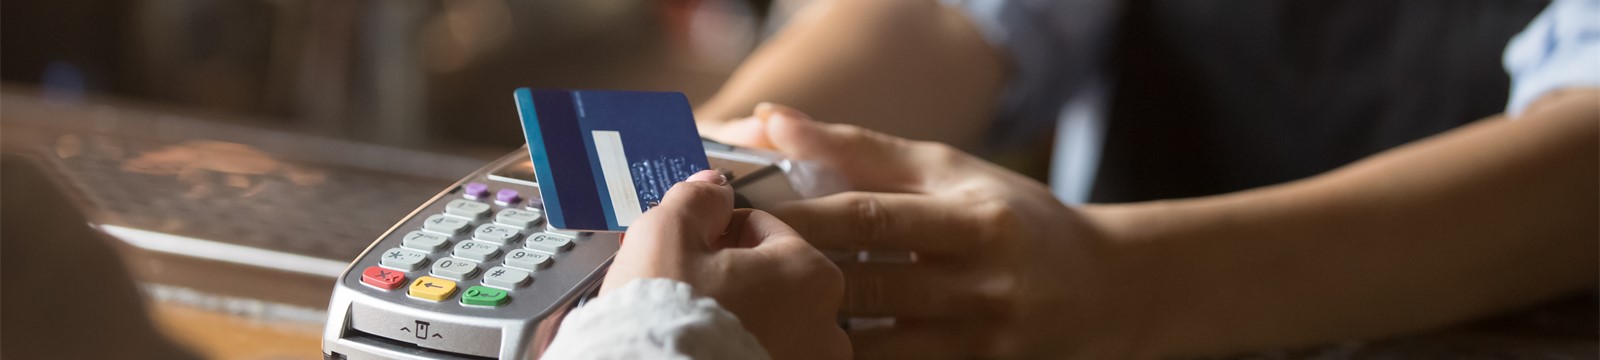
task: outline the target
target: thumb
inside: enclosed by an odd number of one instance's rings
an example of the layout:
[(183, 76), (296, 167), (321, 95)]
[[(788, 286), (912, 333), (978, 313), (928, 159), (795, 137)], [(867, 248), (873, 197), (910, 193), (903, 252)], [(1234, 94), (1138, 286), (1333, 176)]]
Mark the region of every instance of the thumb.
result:
[(767, 138), (775, 149), (792, 160), (816, 162), (837, 172), (855, 190), (890, 192), (916, 192), (921, 190), (922, 172), (916, 165), (926, 160), (915, 158), (915, 142), (850, 125), (820, 123), (799, 111), (779, 104), (763, 103), (757, 106), (756, 117), (766, 119)]
[(638, 278), (668, 278), (689, 281), (687, 270), (710, 252), (710, 243), (724, 232), (730, 221), (733, 199), (732, 190), (720, 174), (711, 170), (696, 172), (685, 181), (674, 185), (663, 198), (661, 204), (648, 210), (629, 226), (624, 241), (616, 254), (601, 291), (604, 293)]
[(750, 148), (772, 149), (773, 147), (767, 137), (765, 118), (755, 116), (751, 116), (712, 126), (702, 126), (702, 135), (721, 143)]
[(649, 209), (629, 227), (627, 237), (622, 250), (626, 250), (634, 244), (659, 250), (675, 249), (697, 251), (708, 249), (708, 241), (720, 236), (728, 226), (733, 206), (733, 191), (724, 178), (714, 170), (703, 170), (694, 174), (684, 181), (676, 184), (664, 195), (659, 205)]

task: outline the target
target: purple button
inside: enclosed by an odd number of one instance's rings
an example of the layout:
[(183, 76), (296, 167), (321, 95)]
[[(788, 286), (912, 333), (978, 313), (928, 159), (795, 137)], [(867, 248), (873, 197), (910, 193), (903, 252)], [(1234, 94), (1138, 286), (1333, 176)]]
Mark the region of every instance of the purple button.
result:
[(518, 191), (513, 189), (502, 189), (497, 192), (495, 197), (496, 201), (506, 203), (514, 203), (519, 201), (520, 199)]
[(482, 183), (472, 182), (473, 183), (466, 184), (464, 188), (464, 196), (471, 198), (480, 198), (486, 195), (488, 191), (488, 185)]

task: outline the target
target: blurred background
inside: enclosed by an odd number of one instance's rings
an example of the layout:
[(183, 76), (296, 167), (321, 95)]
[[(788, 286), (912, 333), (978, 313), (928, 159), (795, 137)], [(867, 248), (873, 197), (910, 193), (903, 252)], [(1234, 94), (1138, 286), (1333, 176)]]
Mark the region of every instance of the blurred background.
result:
[[(0, 344), (0, 358), (102, 358), (114, 353), (136, 358), (317, 358), (331, 284), (345, 265), (398, 220), (455, 181), (524, 144), (510, 92), (518, 87), (680, 91), (697, 105), (710, 97), (740, 62), (810, 0), (596, 0), (574, 1), (444, 0), (8, 0), (0, 10), (0, 211)], [(1450, 330), (1373, 343), (1342, 343), (1308, 349), (1251, 355), (1245, 358), (1563, 358), (1562, 353), (1593, 357), (1597, 316), (1591, 295)], [(1151, 72), (1152, 87), (1171, 91), (1174, 77)], [(1135, 35), (1123, 43), (1158, 43)], [(1167, 58), (1146, 55), (1151, 69)]]
[(404, 147), (431, 147), (469, 151), (487, 147), (496, 151), (521, 142), (508, 93), (516, 87), (603, 88), (680, 91), (697, 101), (709, 96), (739, 61), (801, 1), (752, 0), (440, 1), (160, 1), (19, 0), (6, 2), (1, 23), (4, 49), (0, 78), (7, 85), (33, 88), (53, 101), (70, 103), (101, 96), (205, 111), (209, 114), (249, 117), (259, 125)]

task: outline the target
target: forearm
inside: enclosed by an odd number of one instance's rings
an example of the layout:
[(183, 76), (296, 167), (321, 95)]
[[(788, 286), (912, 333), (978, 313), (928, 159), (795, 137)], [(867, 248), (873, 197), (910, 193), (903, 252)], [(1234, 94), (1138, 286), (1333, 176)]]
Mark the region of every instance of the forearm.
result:
[(697, 118), (706, 128), (714, 128), (718, 123), (747, 115), (757, 103), (766, 101), (782, 103), (837, 122), (851, 123), (906, 137), (965, 145), (976, 143), (996, 108), (1007, 67), (999, 52), (989, 47), (961, 12), (928, 0), (896, 0), (892, 1), (819, 1), (802, 12), (781, 32), (746, 61), (710, 101), (697, 107)]
[(1598, 164), (1600, 155), (1600, 92), (1589, 90), (1516, 120), (1489, 119), (1390, 151), (1324, 175), (1285, 185), (1208, 198), (1100, 207), (1087, 209), (1135, 262), (1123, 270), (1153, 294), (1149, 347), (1166, 355), (1226, 352), (1384, 335), (1436, 326), (1595, 284), (1597, 274)]

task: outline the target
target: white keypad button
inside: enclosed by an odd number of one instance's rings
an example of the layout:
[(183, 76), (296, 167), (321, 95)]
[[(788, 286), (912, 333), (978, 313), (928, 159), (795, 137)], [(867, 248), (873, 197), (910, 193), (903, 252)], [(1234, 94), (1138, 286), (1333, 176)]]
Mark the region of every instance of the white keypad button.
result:
[(483, 217), (489, 213), (491, 209), (490, 205), (485, 203), (464, 199), (457, 199), (451, 201), (446, 205), (445, 210), (446, 214), (458, 216), (470, 219), (478, 219)]
[(495, 222), (505, 225), (516, 227), (522, 229), (527, 229), (539, 224), (542, 220), (542, 215), (539, 211), (508, 208), (498, 212), (495, 217)]
[(465, 219), (439, 214), (431, 216), (424, 221), (424, 229), (449, 235), (459, 234), (470, 225), (470, 221)]
[(458, 257), (481, 262), (490, 260), (499, 253), (499, 246), (485, 242), (470, 240), (465, 240), (458, 243), (454, 248), (452, 255)]
[(401, 270), (410, 271), (420, 268), (427, 259), (427, 254), (413, 250), (398, 248), (391, 248), (380, 255), (380, 265), (382, 266)]
[(522, 249), (516, 249), (507, 253), (505, 257), (505, 264), (508, 266), (531, 271), (539, 270), (549, 266), (552, 261), (550, 255), (543, 253)]
[(505, 267), (496, 266), (485, 272), (484, 279), (484, 283), (490, 286), (513, 290), (525, 284), (530, 277), (529, 273), (524, 271)]
[(555, 253), (571, 248), (572, 238), (566, 236), (543, 232), (531, 234), (525, 242), (525, 247), (529, 249)]
[(403, 237), (402, 247), (430, 253), (442, 250), (448, 245), (448, 236), (420, 231), (412, 231)]
[(473, 239), (484, 241), (499, 245), (503, 245), (515, 241), (520, 234), (518, 229), (501, 225), (489, 224), (485, 224), (477, 227), (473, 232)]
[(435, 261), (430, 271), (432, 275), (443, 278), (459, 281), (464, 281), (474, 276), (477, 270), (477, 263), (472, 261), (450, 258), (446, 258)]

